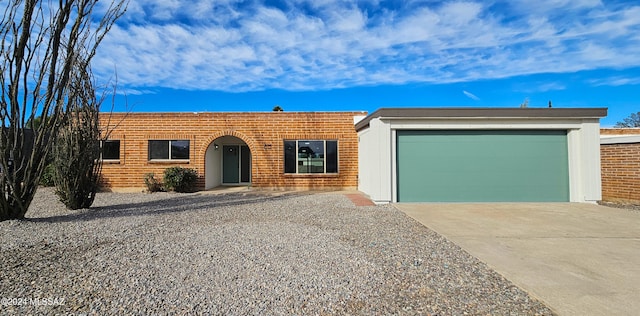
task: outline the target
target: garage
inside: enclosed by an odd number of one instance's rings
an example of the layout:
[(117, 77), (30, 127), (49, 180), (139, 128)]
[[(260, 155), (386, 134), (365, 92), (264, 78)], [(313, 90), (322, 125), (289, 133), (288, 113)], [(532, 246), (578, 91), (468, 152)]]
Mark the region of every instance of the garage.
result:
[(569, 184), (567, 134), (567, 130), (397, 130), (397, 202), (569, 202)]
[(477, 108), (454, 107), (450, 108), (381, 108), (356, 122), (355, 127), (358, 134), (358, 189), (378, 204), (402, 202), (582, 202), (595, 203), (602, 198), (600, 167), (599, 120), (607, 114), (607, 108)]

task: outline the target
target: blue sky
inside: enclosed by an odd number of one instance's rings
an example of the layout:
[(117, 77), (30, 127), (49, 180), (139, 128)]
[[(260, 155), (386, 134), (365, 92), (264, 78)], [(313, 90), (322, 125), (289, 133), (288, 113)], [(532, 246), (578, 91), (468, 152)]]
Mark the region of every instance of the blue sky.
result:
[(94, 61), (94, 71), (102, 82), (113, 78), (116, 71), (119, 95), (116, 99), (115, 111), (153, 112), (158, 111), (269, 111), (277, 104), (287, 111), (373, 111), (381, 107), (455, 106), (478, 107), (517, 107), (527, 99), (530, 107), (546, 107), (551, 100), (554, 107), (609, 107), (609, 116), (601, 121), (603, 126), (611, 126), (631, 114), (640, 111), (640, 3), (635, 1), (562, 0), (459, 1), (404, 1), (276, 0), (272, 1), (200, 0), (131, 0), (128, 11), (108, 35)]

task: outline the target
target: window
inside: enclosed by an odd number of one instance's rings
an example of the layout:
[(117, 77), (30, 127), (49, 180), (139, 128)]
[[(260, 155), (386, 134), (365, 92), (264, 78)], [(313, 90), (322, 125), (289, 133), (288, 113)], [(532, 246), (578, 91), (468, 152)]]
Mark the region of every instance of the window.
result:
[(190, 140), (149, 140), (149, 144), (148, 149), (149, 160), (189, 160)]
[(100, 142), (101, 152), (101, 157), (99, 157), (103, 160), (119, 160), (120, 158), (120, 140), (105, 140)]
[(334, 140), (284, 140), (284, 173), (291, 173), (304, 174), (313, 173), (338, 173), (338, 142)]

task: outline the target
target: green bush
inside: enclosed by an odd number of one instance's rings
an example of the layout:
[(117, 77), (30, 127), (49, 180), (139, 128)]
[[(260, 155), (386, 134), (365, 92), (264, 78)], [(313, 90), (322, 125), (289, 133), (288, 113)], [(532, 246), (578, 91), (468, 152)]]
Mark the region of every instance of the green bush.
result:
[(167, 168), (164, 172), (164, 183), (165, 189), (170, 191), (181, 192), (193, 192), (195, 188), (195, 184), (197, 179), (197, 173), (194, 169), (178, 167)]
[(157, 179), (155, 177), (154, 173), (146, 173), (144, 177), (144, 181), (147, 188), (149, 192), (156, 192), (163, 191), (163, 186), (161, 182)]
[(54, 165), (52, 163), (48, 164), (47, 164), (41, 176), (39, 183), (39, 185), (47, 187), (51, 187), (55, 185), (54, 179), (55, 177), (55, 169)]

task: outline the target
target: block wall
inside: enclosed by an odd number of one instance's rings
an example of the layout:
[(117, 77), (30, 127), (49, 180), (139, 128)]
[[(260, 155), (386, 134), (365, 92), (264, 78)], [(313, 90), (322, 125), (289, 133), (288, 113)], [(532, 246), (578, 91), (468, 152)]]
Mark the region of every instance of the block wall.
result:
[[(210, 113), (101, 113), (101, 122), (104, 130), (110, 131), (109, 139), (120, 140), (120, 159), (116, 162), (107, 162), (103, 164), (102, 177), (103, 186), (107, 188), (144, 188), (144, 174), (153, 172), (161, 177), (164, 170), (169, 167), (178, 166), (195, 169), (199, 176), (198, 187), (204, 188), (205, 168), (210, 167), (220, 168), (220, 166), (207, 166), (205, 155), (208, 147), (217, 139), (224, 136), (234, 136), (244, 141), (250, 149), (252, 158), (251, 164), (252, 186), (256, 187), (290, 189), (357, 188), (358, 140), (353, 121), (354, 116), (363, 116), (364, 112), (262, 112), (244, 113), (236, 112)], [(283, 141), (287, 139), (310, 140), (338, 140), (339, 174), (284, 174), (284, 148)], [(188, 162), (148, 161), (148, 140), (190, 140), (190, 158)]]
[[(640, 143), (620, 143), (616, 144), (601, 144), (602, 197), (604, 201), (640, 204)], [(601, 135), (640, 135), (640, 129), (601, 129)]]
[(640, 135), (640, 128), (601, 128), (600, 130), (600, 134), (603, 135)]

